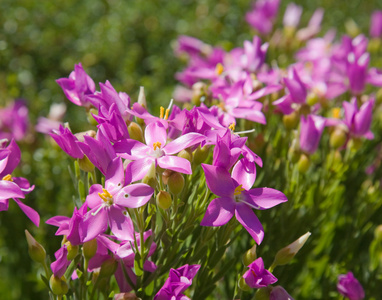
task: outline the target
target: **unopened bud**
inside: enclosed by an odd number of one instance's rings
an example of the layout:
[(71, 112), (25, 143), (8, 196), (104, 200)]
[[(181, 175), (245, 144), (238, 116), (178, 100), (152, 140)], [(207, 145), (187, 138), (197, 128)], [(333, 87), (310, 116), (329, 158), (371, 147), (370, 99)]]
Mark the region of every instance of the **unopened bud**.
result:
[(194, 164), (199, 165), (204, 162), (207, 158), (209, 154), (209, 151), (210, 147), (206, 145), (202, 147), (199, 145), (197, 149), (193, 152), (193, 160)]
[(191, 164), (192, 163), (193, 155), (192, 157), (192, 152), (190, 150), (184, 149), (180, 151), (177, 156), (188, 160)]
[(157, 183), (156, 174), (155, 162), (153, 162), (150, 167), (145, 177), (142, 179), (142, 183), (148, 184), (150, 186), (154, 189), (155, 189)]
[(293, 258), (295, 256), (305, 243), (311, 234), (312, 233), (308, 232), (302, 236), (298, 239), (286, 247), (278, 251), (276, 255), (274, 260), (273, 265), (277, 266), (278, 265), (284, 265), (290, 262)]
[(90, 124), (95, 126), (99, 124), (98, 123), (94, 118), (93, 115), (98, 115), (98, 113), (97, 109), (93, 108), (92, 108), (88, 111), (87, 115), (87, 119), (89, 123)]
[(197, 106), (200, 106), (201, 102), (204, 102), (205, 98), (206, 98), (208, 93), (207, 90), (207, 86), (205, 83), (201, 82), (196, 82), (192, 87), (193, 94), (192, 99), (191, 98), (193, 104)]
[(301, 152), (294, 147), (290, 147), (288, 151), (288, 159), (293, 163), (297, 163), (299, 161), (301, 154)]
[(170, 194), (171, 193), (169, 193), (165, 191), (161, 191), (157, 194), (156, 198), (156, 202), (159, 207), (165, 210), (166, 210), (171, 207), (172, 202), (172, 198)]
[(138, 101), (137, 102), (145, 108), (147, 108), (147, 104), (145, 94), (143, 85), (142, 87), (141, 85), (138, 97)]
[(238, 285), (241, 290), (245, 291), (249, 291), (251, 290), (251, 286), (250, 288), (245, 281), (245, 280), (242, 276), (239, 280)]
[(128, 126), (128, 131), (130, 138), (131, 139), (139, 141), (143, 143), (144, 141), (143, 132), (141, 126), (134, 122), (131, 122)]
[(380, 226), (377, 226), (374, 232), (374, 236), (377, 241), (382, 242), (382, 225), (378, 225)]
[(380, 88), (377, 92), (375, 98), (376, 98), (376, 102), (378, 105), (382, 103), (382, 88)]
[(307, 100), (306, 101), (309, 106), (312, 106), (316, 104), (319, 100), (319, 95), (318, 97), (317, 93), (309, 93), (307, 97)]
[(95, 167), (91, 161), (90, 161), (86, 155), (84, 155), (83, 158), (78, 159), (78, 161), (80, 169), (86, 172), (93, 172), (95, 168)]
[(266, 288), (261, 288), (256, 291), (254, 299), (257, 300), (268, 300), (270, 299), (271, 287), (264, 287)]
[(167, 184), (171, 193), (175, 195), (179, 195), (182, 191), (184, 186), (184, 178), (182, 174), (175, 172), (168, 178), (168, 180)]
[(298, 170), (299, 172), (304, 174), (305, 173), (308, 171), (310, 165), (310, 161), (309, 157), (305, 154), (301, 154), (301, 155), (297, 164)]
[(90, 260), (96, 254), (97, 248), (97, 240), (95, 239), (93, 239), (84, 243), (82, 248), (83, 254), (86, 260)]
[(162, 173), (162, 179), (163, 183), (167, 185), (168, 179), (174, 172), (174, 171), (167, 169)]
[(43, 264), (45, 263), (46, 253), (46, 252), (42, 245), (37, 242), (30, 233), (26, 230), (25, 229), (25, 233), (28, 245), (28, 252), (32, 260), (39, 263)]
[(102, 277), (108, 277), (112, 276), (115, 272), (117, 268), (118, 264), (116, 260), (113, 258), (109, 258), (102, 263), (100, 272), (99, 276)]
[(343, 128), (338, 127), (331, 133), (330, 138), (330, 146), (334, 148), (335, 149), (337, 149), (343, 146), (345, 143), (347, 139), (347, 135)]
[(257, 256), (256, 251), (257, 245), (255, 244), (252, 248), (246, 251), (242, 258), (243, 263), (246, 267), (247, 266), (257, 259)]
[(76, 256), (78, 254), (79, 246), (77, 245), (73, 245), (69, 242), (71, 241), (66, 241), (68, 242), (65, 242), (66, 247), (68, 252), (67, 257), (68, 260), (73, 260)]
[(353, 19), (348, 19), (345, 23), (345, 28), (347, 33), (353, 38), (354, 38), (360, 34), (360, 30), (357, 24)]
[(54, 295), (63, 295), (67, 294), (69, 288), (68, 287), (65, 276), (60, 277), (62, 278), (55, 276), (53, 273), (49, 281), (50, 287)]
[(297, 112), (292, 112), (292, 113), (288, 115), (284, 115), (283, 117), (283, 121), (284, 125), (287, 130), (291, 130), (297, 127), (297, 126), (299, 122), (299, 117)]
[(308, 116), (306, 115), (310, 114), (311, 110), (310, 106), (306, 104), (302, 104), (304, 105), (301, 105), (299, 111), (300, 115)]
[(356, 151), (360, 149), (362, 146), (362, 142), (361, 138), (355, 138), (355, 137), (351, 139), (349, 145), (351, 149)]

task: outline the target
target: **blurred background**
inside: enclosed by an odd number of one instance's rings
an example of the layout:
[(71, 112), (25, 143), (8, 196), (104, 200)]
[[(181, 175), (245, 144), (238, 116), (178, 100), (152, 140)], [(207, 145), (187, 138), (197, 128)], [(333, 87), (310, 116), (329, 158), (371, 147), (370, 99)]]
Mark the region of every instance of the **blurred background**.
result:
[[(59, 248), (60, 239), (54, 237), (55, 228), (44, 224), (47, 219), (57, 214), (68, 215), (72, 212), (71, 198), (75, 191), (67, 168), (71, 161), (63, 152), (41, 134), (35, 133), (33, 128), (39, 116), (47, 116), (52, 103), (67, 103), (67, 111), (64, 121), (68, 121), (75, 133), (87, 124), (83, 108), (77, 107), (67, 100), (55, 80), (69, 75), (75, 64), (81, 62), (85, 70), (97, 83), (109, 80), (117, 91), (124, 91), (136, 102), (139, 86), (144, 86), (148, 103), (153, 114), (159, 103), (166, 105), (171, 99), (175, 84), (174, 74), (182, 69), (186, 62), (175, 56), (173, 50), (178, 35), (190, 35), (212, 45), (218, 45), (227, 50), (242, 45), (244, 40), (251, 39), (254, 33), (245, 20), (244, 15), (251, 7), (253, 1), (243, 0), (230, 1), (224, 0), (133, 1), (105, 0), (68, 0), (62, 1), (0, 0), (0, 107), (18, 98), (24, 98), (28, 104), (30, 121), (29, 136), (20, 145), (23, 151), (22, 160), (18, 174), (28, 178), (36, 187), (34, 192), (27, 196), (26, 203), (38, 211), (42, 219), (38, 229), (22, 214), (15, 203), (11, 203), (9, 211), (0, 213), (0, 299), (48, 299), (48, 293), (36, 277), (37, 266), (32, 264), (28, 255), (24, 232), (25, 227), (43, 244), (51, 255)], [(304, 8), (301, 23), (305, 25), (316, 8), (321, 7), (325, 9), (322, 32), (335, 27), (339, 35), (345, 31), (345, 22), (353, 19), (363, 33), (368, 33), (370, 14), (376, 8), (382, 9), (382, 1), (333, 1), (329, 0), (313, 1), (295, 1)], [(280, 24), (288, 1), (281, 1), (278, 19)]]

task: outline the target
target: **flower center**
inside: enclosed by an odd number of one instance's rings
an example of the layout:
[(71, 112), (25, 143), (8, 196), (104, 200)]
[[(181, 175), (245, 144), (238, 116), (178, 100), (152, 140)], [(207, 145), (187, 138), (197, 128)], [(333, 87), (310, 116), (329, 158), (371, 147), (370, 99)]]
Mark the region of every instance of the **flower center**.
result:
[(170, 111), (173, 103), (173, 99), (172, 98), (168, 107), (165, 111), (163, 106), (160, 107), (160, 119), (162, 119), (167, 120), (169, 116)]
[(98, 194), (103, 201), (104, 201), (107, 206), (111, 206), (114, 202), (113, 200), (113, 196), (105, 189), (103, 187), (103, 193), (98, 193)]
[(215, 74), (217, 75), (221, 75), (224, 71), (224, 66), (220, 63), (219, 62), (216, 66), (215, 70)]
[(233, 124), (230, 124), (228, 128), (233, 132), (234, 132), (235, 128), (235, 123), (231, 123)]
[(9, 174), (5, 176), (2, 178), (2, 180), (9, 181), (13, 182), (13, 180), (11, 176), (11, 174)]
[(154, 144), (153, 142), (153, 146), (154, 152), (157, 148), (160, 149), (161, 147), (161, 143), (159, 142), (155, 142)]
[(234, 191), (234, 196), (242, 195), (241, 194), (242, 192), (246, 190), (241, 186), (243, 185), (240, 185), (236, 187)]

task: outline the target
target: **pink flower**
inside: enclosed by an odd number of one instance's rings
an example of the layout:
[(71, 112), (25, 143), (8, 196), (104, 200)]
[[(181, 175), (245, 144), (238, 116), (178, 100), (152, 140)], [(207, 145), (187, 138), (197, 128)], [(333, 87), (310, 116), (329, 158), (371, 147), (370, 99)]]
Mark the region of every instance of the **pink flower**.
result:
[(248, 266), (249, 270), (247, 270), (243, 276), (244, 279), (247, 285), (252, 288), (262, 288), (274, 283), (277, 282), (277, 278), (270, 272), (268, 270), (264, 269), (264, 266), (263, 259), (260, 257), (254, 261), (250, 264)]
[(354, 276), (352, 272), (348, 272), (345, 276), (345, 274), (339, 275), (338, 280), (337, 288), (339, 292), (339, 293), (348, 298), (351, 300), (359, 300), (364, 299), (365, 295), (364, 291), (361, 285), (357, 279)]

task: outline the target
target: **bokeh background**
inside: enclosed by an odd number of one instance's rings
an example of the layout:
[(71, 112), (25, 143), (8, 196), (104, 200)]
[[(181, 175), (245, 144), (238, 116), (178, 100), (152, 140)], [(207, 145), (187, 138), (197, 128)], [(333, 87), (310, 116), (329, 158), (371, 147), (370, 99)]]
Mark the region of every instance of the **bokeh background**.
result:
[[(202, 0), (152, 1), (88, 0), (43, 1), (29, 0), (0, 0), (0, 107), (17, 98), (22, 98), (27, 101), (30, 114), (30, 134), (20, 145), (23, 150), (21, 166), (18, 170), (19, 174), (28, 178), (36, 186), (35, 191), (27, 196), (26, 203), (36, 209), (42, 217), (40, 228), (36, 229), (15, 204), (11, 202), (9, 211), (0, 213), (0, 299), (48, 299), (47, 291), (36, 276), (40, 269), (29, 260), (24, 233), (26, 227), (43, 244), (51, 255), (59, 248), (60, 239), (53, 236), (56, 229), (43, 223), (55, 214), (68, 215), (72, 212), (71, 199), (75, 192), (68, 170), (69, 160), (65, 154), (41, 134), (35, 133), (33, 127), (38, 117), (47, 115), (52, 103), (67, 103), (67, 113), (64, 120), (70, 122), (73, 131), (82, 130), (87, 123), (83, 110), (67, 101), (55, 80), (61, 77), (67, 77), (76, 63), (81, 62), (89, 75), (97, 82), (110, 81), (117, 91), (124, 91), (136, 100), (140, 86), (144, 86), (150, 108), (155, 111), (160, 103), (166, 105), (170, 100), (176, 83), (174, 76), (186, 63), (175, 56), (173, 51), (177, 37), (182, 34), (196, 37), (212, 45), (218, 45), (228, 50), (242, 45), (243, 41), (252, 38), (253, 31), (245, 21), (244, 15), (250, 8), (253, 1)], [(354, 20), (362, 32), (367, 33), (371, 12), (377, 8), (382, 8), (382, 1), (333, 1), (329, 0), (315, 1), (295, 1), (304, 8), (301, 23), (305, 24), (317, 7), (325, 8), (322, 33), (335, 27), (339, 34), (345, 32), (345, 21)], [(278, 22), (281, 23), (283, 13), (288, 2), (283, 0), (279, 12)]]

